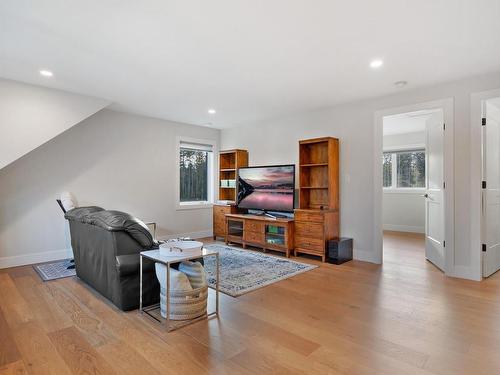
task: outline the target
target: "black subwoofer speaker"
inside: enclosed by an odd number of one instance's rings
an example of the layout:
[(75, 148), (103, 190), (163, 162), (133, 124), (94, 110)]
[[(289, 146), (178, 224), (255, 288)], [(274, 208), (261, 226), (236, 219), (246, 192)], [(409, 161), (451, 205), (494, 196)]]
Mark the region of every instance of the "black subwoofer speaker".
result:
[(346, 262), (352, 260), (353, 256), (353, 238), (339, 238), (341, 239), (327, 241), (327, 262), (335, 264), (341, 264)]

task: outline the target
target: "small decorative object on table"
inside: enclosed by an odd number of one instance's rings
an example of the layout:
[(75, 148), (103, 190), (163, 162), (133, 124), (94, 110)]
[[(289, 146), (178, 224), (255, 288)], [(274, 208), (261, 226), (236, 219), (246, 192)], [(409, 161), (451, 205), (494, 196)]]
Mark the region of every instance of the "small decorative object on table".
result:
[(330, 263), (336, 264), (338, 265), (344, 263), (353, 259), (353, 238), (347, 238), (343, 237), (336, 240), (331, 240), (327, 241), (327, 261)]
[(202, 249), (204, 243), (188, 239), (171, 239), (166, 241), (159, 246), (160, 254), (166, 256), (172, 256), (187, 255), (195, 253), (199, 253)]
[[(164, 321), (169, 332), (202, 319), (206, 319), (212, 316), (218, 316), (219, 304), (219, 255), (217, 251), (202, 249), (203, 243), (195, 241), (170, 240), (161, 244), (159, 250), (144, 251), (140, 253), (140, 301), (139, 311), (146, 314), (159, 322)], [(156, 262), (156, 270), (161, 286), (161, 303), (148, 306), (142, 306), (143, 270), (143, 257)], [(211, 256), (216, 258), (215, 311), (207, 314), (208, 287), (201, 263), (189, 261)], [(171, 265), (180, 263), (179, 270), (171, 269)], [(155, 310), (160, 310), (161, 319), (154, 313)], [(172, 325), (173, 320), (182, 320), (183, 322)], [(203, 270), (203, 275), (199, 274)]]

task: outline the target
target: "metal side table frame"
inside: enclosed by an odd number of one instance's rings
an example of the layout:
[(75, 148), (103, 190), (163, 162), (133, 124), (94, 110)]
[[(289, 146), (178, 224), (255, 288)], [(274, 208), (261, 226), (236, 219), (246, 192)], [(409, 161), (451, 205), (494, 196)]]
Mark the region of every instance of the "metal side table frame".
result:
[[(215, 251), (211, 251), (204, 249), (195, 255), (183, 256), (161, 256), (159, 250), (144, 251), (140, 253), (140, 294), (139, 313), (141, 314), (145, 313), (156, 321), (165, 324), (168, 332), (173, 331), (191, 324), (215, 316), (219, 317), (219, 281), (220, 277), (219, 260), (219, 253)], [(206, 314), (196, 318), (178, 323), (172, 324), (170, 317), (170, 265), (172, 264), (202, 258), (209, 257), (212, 256), (216, 258), (216, 284), (215, 288), (216, 298), (216, 302), (215, 311)], [(161, 307), (159, 303), (144, 307), (143, 304), (143, 258), (145, 258), (158, 263), (164, 264), (166, 268), (166, 318), (159, 319), (150, 312)]]

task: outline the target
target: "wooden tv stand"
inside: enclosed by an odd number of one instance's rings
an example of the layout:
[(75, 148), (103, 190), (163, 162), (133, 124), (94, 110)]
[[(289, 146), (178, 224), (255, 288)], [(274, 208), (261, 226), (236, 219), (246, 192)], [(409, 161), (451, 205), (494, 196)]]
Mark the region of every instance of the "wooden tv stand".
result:
[(225, 214), (226, 235), (225, 240), (226, 244), (233, 243), (241, 244), (245, 248), (249, 245), (260, 247), (265, 251), (268, 249), (285, 253), (288, 258), (294, 247), (294, 218), (281, 218), (273, 219), (268, 217), (248, 214)]

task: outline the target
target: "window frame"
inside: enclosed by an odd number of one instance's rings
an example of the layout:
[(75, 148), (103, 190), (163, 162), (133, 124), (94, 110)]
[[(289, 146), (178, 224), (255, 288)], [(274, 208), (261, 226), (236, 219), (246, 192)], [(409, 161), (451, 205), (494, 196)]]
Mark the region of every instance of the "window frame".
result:
[[(388, 148), (383, 150), (383, 154), (392, 153), (392, 168), (391, 172), (392, 174), (391, 179), (392, 183), (390, 187), (382, 187), (384, 193), (405, 193), (409, 194), (416, 193), (421, 193), (427, 189), (427, 154), (425, 144), (414, 144), (416, 145), (411, 145), (395, 147)], [(425, 174), (424, 178), (426, 186), (422, 187), (398, 187), (397, 182), (398, 174), (397, 157), (397, 153), (414, 152), (417, 151), (423, 151), (425, 154), (426, 163), (425, 161)]]
[[(175, 203), (176, 210), (208, 209), (212, 207), (215, 201), (215, 177), (216, 171), (215, 171), (217, 159), (217, 142), (212, 139), (202, 139), (180, 136), (178, 136), (176, 140), (175, 163)], [(211, 146), (212, 151), (208, 153), (207, 184), (207, 201), (193, 201), (181, 202), (180, 197), (180, 152), (182, 143), (187, 143)]]

